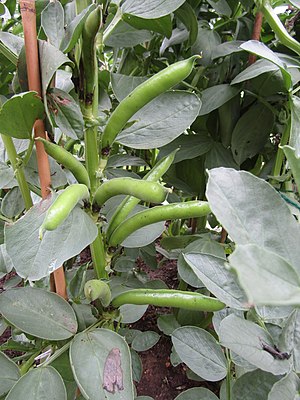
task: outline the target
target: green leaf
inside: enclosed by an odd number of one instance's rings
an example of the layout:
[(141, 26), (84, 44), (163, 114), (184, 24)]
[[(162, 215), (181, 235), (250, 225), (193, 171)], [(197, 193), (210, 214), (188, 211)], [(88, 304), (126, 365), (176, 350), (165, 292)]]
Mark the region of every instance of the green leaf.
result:
[(67, 400), (67, 395), (65, 386), (61, 377), (55, 369), (51, 367), (39, 367), (31, 370), (20, 379), (12, 389), (7, 396), (6, 400), (24, 400), (24, 393), (31, 400)]
[(171, 16), (167, 15), (163, 17), (154, 19), (149, 19), (141, 18), (131, 14), (123, 14), (122, 17), (123, 21), (124, 21), (133, 27), (137, 29), (144, 29), (152, 32), (156, 32), (161, 34), (169, 38), (172, 33), (172, 23)]
[(64, 10), (60, 2), (51, 2), (43, 9), (41, 16), (41, 25), (50, 43), (58, 49), (63, 38), (65, 33), (64, 26)]
[(291, 112), (291, 123), (290, 140), (290, 144), (295, 150), (295, 155), (297, 158), (300, 157), (300, 98), (296, 96), (290, 96), (289, 104)]
[(215, 255), (218, 257), (223, 258), (223, 262), (225, 262), (224, 249), (216, 242), (212, 240), (202, 239), (198, 239), (187, 245), (181, 253), (178, 258), (177, 267), (180, 278), (193, 287), (197, 288), (201, 288), (204, 286), (201, 280), (194, 271), (193, 269), (185, 259), (184, 256), (187, 253), (202, 253)]
[(148, 307), (148, 305), (138, 305), (127, 304), (123, 305), (119, 308), (120, 316), (121, 321), (126, 324), (130, 324), (140, 320), (145, 313)]
[(248, 308), (247, 304), (247, 300), (243, 292), (238, 285), (236, 279), (235, 275), (226, 268), (224, 259), (216, 257), (211, 255), (187, 253), (183, 255), (185, 260), (199, 279), (201, 280), (211, 293), (212, 293), (220, 300), (230, 307), (243, 310)]
[(143, 374), (143, 368), (141, 358), (137, 353), (138, 352), (134, 351), (131, 347), (130, 352), (132, 364), (132, 370), (133, 380), (136, 382), (140, 382), (141, 379)]
[(253, 244), (247, 245), (238, 245), (236, 249), (229, 259), (231, 265), (236, 270), (241, 286), (244, 289), (251, 304), (260, 305), (276, 305), (280, 306), (295, 305), (300, 305), (300, 278), (297, 274), (294, 269), (286, 260), (274, 253), (263, 248)]
[(196, 387), (198, 388), (192, 388), (185, 391), (178, 395), (175, 399), (176, 400), (218, 400), (218, 398), (214, 393), (209, 390), (205, 388), (201, 388)]
[(0, 380), (0, 396), (2, 396), (8, 392), (13, 387), (20, 377), (21, 375), (18, 366), (4, 354), (5, 353), (0, 352), (0, 367), (1, 371)]
[(32, 130), (34, 123), (37, 119), (42, 119), (44, 115), (44, 107), (42, 102), (35, 92), (27, 92), (16, 95), (12, 97), (4, 103), (0, 111), (0, 133), (16, 138), (23, 139), (29, 139), (32, 135)]
[(194, 44), (197, 38), (198, 32), (198, 26), (197, 17), (194, 10), (188, 2), (183, 3), (175, 12), (175, 16), (177, 16), (179, 20), (183, 23), (189, 32), (189, 36), (188, 45), (191, 46)]
[(293, 176), (298, 189), (298, 193), (300, 190), (300, 160), (299, 156), (297, 157), (295, 153), (295, 149), (290, 146), (286, 146), (288, 145), (282, 147), (282, 148), (287, 159), (289, 164), (289, 166), (292, 171)]
[(210, 381), (218, 381), (224, 378), (227, 373), (226, 364), (226, 360), (221, 348), (221, 347), (213, 336), (203, 329), (196, 327), (187, 326), (176, 329), (172, 334), (172, 341), (176, 351), (181, 359), (191, 370), (204, 379)]
[(275, 119), (271, 110), (261, 103), (258, 103), (253, 106), (245, 113), (239, 119), (233, 131), (232, 135), (231, 148), (235, 161), (240, 165), (248, 158), (252, 157), (261, 151), (267, 142), (272, 131)]
[(131, 373), (131, 363), (130, 354), (128, 346), (122, 337), (116, 333), (112, 331), (104, 329), (98, 329), (92, 332), (81, 333), (76, 336), (71, 343), (70, 352), (70, 359), (73, 372), (76, 381), (81, 392), (85, 398), (94, 400), (115, 399), (115, 393), (118, 399), (123, 400), (131, 400), (134, 398), (133, 391), (133, 385)]
[(291, 76), (289, 72), (287, 70), (286, 65), (271, 49), (261, 42), (256, 40), (249, 40), (240, 46), (242, 49), (255, 54), (265, 59), (270, 61), (279, 67), (282, 73), (285, 83), (287, 90), (289, 90), (291, 86)]
[(192, 54), (201, 54), (202, 58), (198, 61), (200, 65), (207, 66), (211, 63), (212, 59), (212, 55), (216, 47), (221, 43), (221, 39), (219, 35), (216, 31), (210, 29), (208, 25), (204, 25), (201, 20), (198, 24), (198, 34), (197, 39), (192, 48)]
[(113, 91), (118, 101), (120, 102), (134, 90), (139, 85), (147, 80), (147, 77), (133, 76), (129, 76), (117, 73), (111, 73), (111, 83)]
[(202, 106), (200, 110), (199, 116), (208, 114), (212, 111), (220, 107), (225, 103), (235, 96), (239, 93), (240, 89), (232, 86), (228, 84), (222, 84), (214, 86), (205, 89), (201, 94)]
[(219, 337), (222, 345), (228, 348), (251, 364), (264, 371), (270, 372), (275, 375), (285, 374), (289, 371), (291, 364), (291, 360), (283, 359), (283, 360), (274, 358), (270, 353), (263, 349), (263, 343), (274, 347), (271, 337), (266, 330), (262, 328), (253, 322), (245, 320), (233, 314), (231, 314), (222, 321), (220, 325)]
[(181, 161), (195, 158), (207, 153), (211, 149), (213, 142), (211, 136), (206, 132), (200, 132), (199, 134), (187, 135), (183, 134), (168, 144), (160, 148), (159, 159), (160, 159), (169, 154), (174, 150), (179, 149), (176, 153), (175, 158), (173, 164)]
[(174, 314), (167, 314), (163, 315), (160, 315), (157, 319), (157, 325), (158, 327), (164, 334), (169, 336), (172, 335), (173, 331), (178, 328), (180, 327), (180, 325), (177, 321), (176, 316), (175, 318)]
[(8, 32), (0, 32), (0, 52), (11, 62), (15, 65), (17, 65), (18, 59), (18, 57), (24, 45), (24, 39), (18, 36)]
[(232, 13), (232, 11), (226, 0), (208, 0), (208, 2), (214, 9), (218, 14), (224, 15), (228, 17), (230, 17)]
[(121, 20), (120, 20), (108, 36), (105, 41), (105, 46), (116, 47), (133, 47), (137, 45), (146, 41), (150, 41), (152, 38), (152, 33), (147, 30), (138, 30)]
[(205, 163), (205, 167), (208, 169), (220, 167), (222, 166), (225, 167), (238, 169), (238, 165), (236, 163), (233, 158), (231, 150), (229, 148), (225, 148), (222, 143), (218, 142), (213, 142), (212, 146), (208, 153), (206, 154)]
[(62, 133), (71, 138), (75, 139), (82, 139), (84, 132), (84, 122), (82, 114), (79, 106), (74, 99), (74, 98), (67, 93), (57, 88), (53, 88), (46, 94), (47, 100), (49, 113), (54, 121), (56, 126), (60, 129)]
[(69, 53), (73, 48), (81, 35), (84, 24), (89, 14), (96, 8), (95, 4), (91, 4), (90, 6), (85, 9), (73, 19), (72, 20), (68, 25), (65, 31), (64, 36), (61, 42), (60, 46), (60, 50), (64, 53)]
[(46, 41), (39, 41), (39, 52), (41, 73), (42, 91), (43, 96), (45, 96), (47, 90), (54, 75), (59, 68), (66, 64), (72, 67), (73, 64), (66, 55), (65, 55), (59, 50)]
[(219, 168), (210, 171), (208, 185), (206, 194), (212, 211), (223, 225), (234, 242), (241, 245), (248, 244), (255, 244), (277, 254), (282, 257), (296, 269), (300, 273), (299, 261), (300, 257), (300, 249), (298, 245), (300, 238), (299, 226), (285, 202), (277, 192), (273, 189), (271, 185), (247, 172), (243, 171), (236, 171), (232, 169)]
[(232, 393), (234, 399), (239, 400), (268, 400), (268, 394), (273, 386), (280, 378), (266, 372), (258, 370), (254, 370), (256, 371), (247, 372), (237, 379), (233, 386)]
[[(66, 174), (59, 164), (51, 157), (49, 157), (50, 170), (51, 178), (51, 186), (53, 189), (58, 188), (65, 186), (68, 182)], [(37, 160), (36, 151), (37, 150), (33, 149), (31, 156), (27, 164), (24, 169), (24, 171), (27, 182), (39, 188), (40, 186), (40, 181), (38, 173), (38, 165)]]
[(77, 330), (77, 324), (74, 312), (71, 306), (63, 298), (56, 294), (43, 289), (28, 287), (22, 287), (8, 290), (0, 294), (0, 311), (5, 318), (13, 325), (20, 329), (24, 332), (43, 339), (52, 340), (64, 340), (73, 336)]
[(177, 44), (180, 44), (188, 40), (189, 38), (189, 33), (186, 29), (182, 29), (177, 28), (173, 29), (170, 39), (166, 38), (163, 41), (159, 51), (160, 55), (163, 55), (167, 48), (170, 47), (171, 47)]
[(14, 172), (11, 166), (8, 165), (0, 161), (0, 189), (6, 188), (10, 188), (12, 186), (16, 186), (16, 181), (14, 178)]
[(246, 81), (250, 80), (258, 76), (267, 72), (278, 71), (279, 67), (273, 63), (267, 60), (263, 59), (259, 59), (253, 64), (248, 67), (240, 73), (232, 80), (231, 85), (237, 84)]
[(300, 380), (298, 376), (293, 372), (290, 372), (290, 373), (274, 384), (268, 395), (268, 400), (297, 400), (297, 394), (299, 394), (300, 388)]
[(153, 347), (159, 340), (160, 339), (160, 335), (154, 331), (148, 330), (149, 331), (141, 332), (133, 339), (131, 347), (136, 351), (140, 352), (141, 351), (146, 351)]
[(2, 278), (13, 269), (13, 265), (11, 260), (6, 251), (6, 247), (4, 243), (2, 244), (0, 244), (0, 279)]
[(173, 12), (183, 4), (185, 0), (148, 0), (146, 4), (143, 0), (126, 0), (121, 7), (122, 13), (126, 13), (134, 15), (142, 18), (149, 19), (159, 18), (169, 14)]
[(26, 213), (24, 217), (12, 224), (7, 224), (5, 228), (6, 246), (7, 252), (16, 268), (18, 275), (25, 279), (38, 280), (48, 275), (61, 266), (63, 262), (78, 254), (96, 238), (98, 232), (96, 224), (92, 220), (87, 213), (77, 205), (72, 211), (67, 219), (55, 231), (46, 231), (42, 239), (39, 239), (39, 229), (43, 222), (45, 215), (53, 200), (53, 197), (44, 200), (36, 204)]
[(25, 207), (24, 201), (20, 190), (19, 187), (14, 187), (8, 192), (6, 194), (3, 198), (1, 204), (1, 213), (7, 217), (8, 218), (12, 218), (17, 216), (21, 214)]
[(140, 110), (132, 117), (131, 122), (136, 121), (128, 128), (123, 130), (117, 137), (117, 141), (122, 144), (137, 149), (150, 149), (160, 147), (169, 143), (181, 134), (191, 125), (198, 115), (201, 103), (198, 97), (192, 93), (181, 91), (170, 91), (159, 96), (153, 100)]
[(280, 336), (279, 344), (280, 348), (284, 349), (284, 350), (291, 354), (291, 360), (293, 364), (293, 369), (296, 373), (300, 373), (300, 346), (299, 348), (300, 340), (299, 334), (300, 330), (300, 313), (298, 308), (292, 312), (287, 320)]
[(244, 43), (244, 41), (238, 40), (232, 40), (234, 41), (225, 42), (218, 45), (213, 51), (212, 55), (212, 59), (220, 58), (221, 57), (225, 57), (234, 53), (241, 52), (242, 50), (240, 46)]

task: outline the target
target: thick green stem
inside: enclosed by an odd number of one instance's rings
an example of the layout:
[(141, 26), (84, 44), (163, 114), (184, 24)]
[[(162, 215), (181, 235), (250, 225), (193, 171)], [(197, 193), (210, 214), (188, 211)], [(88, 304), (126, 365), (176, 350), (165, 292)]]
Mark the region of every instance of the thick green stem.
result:
[[(277, 151), (275, 162), (272, 173), (272, 176), (277, 177), (275, 176), (280, 176), (285, 156), (283, 150), (279, 147)], [(291, 124), (291, 119), (290, 117), (286, 125), (281, 139), (280, 146), (283, 146), (287, 144), (289, 140)]]
[(226, 349), (227, 363), (227, 367), (226, 384), (226, 400), (231, 400), (231, 360), (230, 356), (229, 351), (230, 350)]
[(277, 36), (280, 42), (287, 47), (299, 55), (300, 55), (300, 43), (292, 37), (291, 37), (268, 1), (257, 1), (258, 5), (260, 5), (260, 9), (267, 21), (270, 26)]
[(38, 352), (33, 353), (29, 359), (21, 366), (20, 371), (20, 372), (22, 376), (25, 375), (32, 366), (34, 362), (36, 357), (40, 354), (40, 350), (36, 351)]
[(94, 194), (98, 186), (98, 181), (97, 172), (99, 163), (98, 150), (97, 152), (98, 146), (97, 135), (98, 137), (97, 127), (93, 126), (85, 130), (84, 138), (85, 142), (85, 163), (88, 173), (90, 181), (91, 189), (91, 195)]
[(93, 262), (93, 266), (96, 273), (98, 279), (108, 278), (108, 274), (105, 268), (107, 263), (106, 260), (106, 252), (105, 252), (103, 240), (102, 235), (101, 228), (99, 228), (98, 235), (94, 242), (90, 245), (91, 253)]
[(11, 137), (5, 135), (1, 135), (2, 140), (6, 149), (7, 153), (15, 174), (25, 205), (26, 210), (30, 209), (33, 205), (32, 200), (30, 195), (30, 191), (26, 180), (22, 166), (18, 166), (18, 155), (15, 148), (13, 141)]
[[(98, 114), (98, 67), (96, 55), (96, 38), (101, 22), (101, 10), (98, 6), (88, 17), (85, 23), (82, 36), (82, 63), (83, 69), (84, 97), (81, 103), (82, 111), (86, 122), (86, 126), (84, 138), (85, 142), (85, 157), (86, 165), (91, 185), (91, 196), (93, 196), (99, 184), (98, 170), (99, 166), (97, 118)], [(102, 236), (101, 228), (99, 228), (98, 235), (94, 242), (90, 246), (93, 263), (94, 268), (99, 279), (108, 277), (105, 269), (106, 265), (106, 258), (105, 249)], [(81, 7), (81, 3), (76, 0), (77, 7)], [(84, 2), (86, 7), (90, 1), (86, 0)]]

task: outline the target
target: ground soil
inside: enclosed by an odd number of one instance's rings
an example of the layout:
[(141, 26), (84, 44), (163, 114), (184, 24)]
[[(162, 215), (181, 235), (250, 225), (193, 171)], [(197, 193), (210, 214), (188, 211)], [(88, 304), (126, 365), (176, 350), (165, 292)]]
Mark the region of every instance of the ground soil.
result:
[[(203, 386), (208, 388), (217, 394), (219, 386), (206, 382), (199, 382), (188, 379), (186, 374), (187, 368), (183, 363), (174, 368), (170, 361), (170, 355), (172, 346), (170, 337), (166, 336), (160, 332), (157, 326), (157, 317), (162, 314), (172, 312), (167, 308), (157, 308), (153, 306), (149, 306), (147, 311), (141, 319), (130, 327), (144, 331), (150, 330), (158, 332), (162, 337), (154, 347), (147, 351), (139, 353), (142, 361), (143, 371), (140, 382), (136, 383), (137, 395), (151, 396), (155, 400), (173, 400), (182, 392), (192, 387)], [(177, 270), (176, 261), (167, 260), (160, 263), (158, 269), (152, 270), (148, 267), (140, 260), (138, 260), (138, 267), (148, 274), (150, 279), (162, 279), (170, 289), (178, 287)], [(0, 344), (5, 343), (10, 337), (10, 329), (7, 329), (0, 338)], [(89, 256), (89, 252), (84, 252), (80, 258), (80, 263), (88, 261)], [(11, 277), (11, 273), (0, 281), (0, 294), (3, 289), (3, 284)], [(12, 358), (20, 353), (9, 352), (5, 353)], [(158, 260), (161, 261), (161, 256), (158, 256)]]
[[(142, 331), (152, 330), (161, 334), (161, 338), (155, 346), (147, 351), (138, 353), (142, 359), (143, 369), (142, 379), (136, 385), (138, 395), (150, 396), (157, 400), (173, 400), (182, 392), (190, 388), (202, 386), (208, 388), (217, 394), (219, 386), (206, 382), (199, 382), (188, 379), (186, 374), (187, 368), (183, 363), (174, 368), (170, 361), (170, 356), (172, 345), (170, 337), (163, 335), (157, 326), (157, 317), (162, 314), (172, 312), (167, 308), (157, 308), (153, 306), (149, 306), (147, 311), (141, 320), (131, 326)], [(139, 265), (148, 275), (150, 279), (160, 279), (164, 281), (170, 289), (177, 288), (178, 284), (176, 261), (167, 260), (161, 264), (160, 267), (154, 271), (149, 268), (142, 262), (138, 261)]]

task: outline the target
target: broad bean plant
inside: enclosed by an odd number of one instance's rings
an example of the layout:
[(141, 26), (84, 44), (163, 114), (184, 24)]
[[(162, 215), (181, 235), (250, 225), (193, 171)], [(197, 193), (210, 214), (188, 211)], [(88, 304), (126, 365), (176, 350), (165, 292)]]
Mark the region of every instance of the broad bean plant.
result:
[[(141, 319), (149, 306), (169, 307), (169, 312), (157, 317), (158, 331), (172, 341), (171, 364), (185, 363), (191, 378), (218, 383), (218, 395), (203, 387), (189, 389), (177, 395), (176, 400), (271, 400), (300, 398), (300, 313), (300, 263), (299, 199), (300, 171), (299, 84), (300, 80), (299, 1), (236, 0), (60, 0), (5, 0), (0, 5), (0, 199), (0, 277), (4, 283), (0, 299), (0, 335), (10, 328), (11, 338), (0, 346), (0, 398), (8, 400), (31, 399), (71, 400), (138, 399), (134, 384), (141, 379), (142, 369), (138, 353), (154, 346), (161, 336), (156, 332), (131, 329), (129, 325)], [(177, 260), (178, 289), (169, 289), (162, 280), (149, 280), (135, 261), (140, 258), (153, 269), (157, 268), (157, 252), (165, 259)], [(90, 261), (80, 262), (83, 253), (90, 254)], [(6, 350), (18, 351), (20, 355), (8, 357)]]

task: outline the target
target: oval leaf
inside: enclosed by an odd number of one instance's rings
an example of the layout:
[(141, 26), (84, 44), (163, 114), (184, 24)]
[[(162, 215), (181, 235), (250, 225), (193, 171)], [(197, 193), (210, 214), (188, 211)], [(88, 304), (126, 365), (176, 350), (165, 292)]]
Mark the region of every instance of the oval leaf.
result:
[(40, 98), (38, 97), (36, 92), (27, 92), (16, 95), (12, 97), (4, 103), (0, 111), (0, 133), (16, 138), (23, 139), (27, 139), (31, 138), (33, 125), (36, 120), (43, 118), (44, 112), (44, 107)]
[(226, 268), (224, 259), (213, 256), (212, 255), (188, 253), (183, 255), (185, 260), (199, 279), (203, 282), (210, 292), (214, 294), (217, 298), (223, 302), (228, 306), (238, 309), (247, 309), (247, 299), (243, 292), (238, 285), (235, 275)]
[(191, 370), (204, 379), (211, 381), (218, 381), (224, 378), (227, 373), (226, 360), (222, 351), (221, 347), (213, 336), (203, 329), (196, 327), (186, 326), (176, 329), (172, 334), (172, 341), (175, 349), (180, 358)]
[(81, 392), (85, 398), (95, 400), (113, 399), (126, 400), (131, 400), (134, 398), (131, 371), (131, 360), (128, 346), (123, 338), (115, 332), (104, 329), (98, 329), (92, 332), (82, 333), (77, 335), (71, 343), (70, 352), (70, 360), (75, 379)]
[(201, 94), (202, 107), (201, 107), (199, 115), (204, 115), (208, 114), (212, 111), (220, 107), (225, 103), (238, 94), (240, 90), (238, 88), (230, 86), (230, 84), (222, 84), (220, 85), (213, 86), (204, 90)]
[[(15, 223), (5, 225), (6, 249), (16, 268), (18, 275), (25, 279), (38, 280), (48, 275), (61, 266), (63, 262), (78, 254), (96, 238), (98, 231), (97, 226), (88, 215), (78, 206), (75, 207), (63, 224), (53, 231), (46, 231), (42, 239), (39, 238), (39, 229), (44, 220), (46, 212), (52, 202), (52, 198), (48, 198), (33, 206), (24, 216)], [(31, 231), (31, 235), (27, 234)]]
[(132, 348), (137, 351), (146, 351), (153, 347), (159, 340), (161, 336), (157, 333), (153, 331), (147, 331), (145, 332), (141, 332), (136, 336), (132, 342)]
[(272, 339), (265, 329), (262, 328), (253, 322), (242, 319), (233, 314), (231, 314), (221, 322), (220, 327), (219, 336), (222, 344), (253, 365), (265, 371), (270, 372), (275, 375), (285, 374), (290, 369), (291, 361), (290, 359), (278, 359), (264, 349), (264, 344), (273, 347)]
[(233, 387), (232, 392), (233, 398), (237, 400), (268, 400), (268, 394), (275, 382), (277, 382), (279, 378), (269, 373), (260, 370), (256, 370), (244, 374), (236, 381)]
[(23, 400), (25, 393), (29, 400), (67, 400), (67, 395), (65, 386), (63, 381), (60, 375), (54, 368), (50, 367), (39, 367), (31, 370), (21, 378), (8, 394), (5, 400)]
[(11, 289), (0, 294), (0, 312), (10, 323), (20, 329), (24, 332), (43, 339), (52, 340), (64, 340), (69, 338), (75, 334), (77, 330), (77, 323), (74, 311), (70, 305), (61, 297), (56, 294), (43, 289), (28, 287)]
[(275, 119), (272, 111), (261, 103), (258, 103), (250, 108), (238, 121), (233, 131), (232, 136), (231, 147), (233, 156), (236, 162), (239, 164), (243, 163), (247, 158), (250, 158), (257, 154), (264, 146), (267, 142), (271, 133)]
[(250, 244), (248, 245), (239, 245), (230, 257), (230, 263), (237, 272), (240, 283), (246, 293), (251, 304), (260, 305), (271, 305), (284, 306), (293, 305), (300, 306), (300, 278), (290, 264), (286, 260), (274, 253), (255, 245)]
[[(300, 234), (299, 225), (291, 213), (287, 205), (278, 193), (268, 183), (263, 180), (258, 178), (247, 172), (230, 169), (220, 168), (209, 171), (209, 179), (206, 194), (212, 211), (223, 225), (233, 240), (238, 244), (256, 244), (279, 255), (284, 258), (300, 273), (300, 266), (299, 262), (300, 256)], [(276, 210), (276, 213), (269, 211)]]
[(13, 387), (20, 377), (20, 373), (19, 369), (15, 363), (7, 357), (4, 353), (0, 352), (0, 368), (1, 372), (0, 379), (0, 396), (2, 396), (8, 392)]
[(185, 391), (175, 398), (175, 400), (218, 400), (218, 398), (214, 393), (209, 390), (205, 388), (200, 388), (196, 387), (198, 388), (192, 388)]
[(195, 94), (182, 91), (170, 91), (159, 96), (150, 102), (133, 116), (131, 122), (135, 122), (130, 127), (122, 131), (117, 137), (117, 141), (124, 145), (138, 149), (150, 149), (163, 146), (169, 143), (175, 139), (187, 129), (197, 117), (201, 106), (201, 102)]
[(122, 5), (121, 9), (123, 13), (131, 14), (141, 18), (150, 19), (158, 18), (162, 17), (171, 13), (181, 6), (186, 0), (148, 0), (146, 4), (144, 0), (126, 0)]

